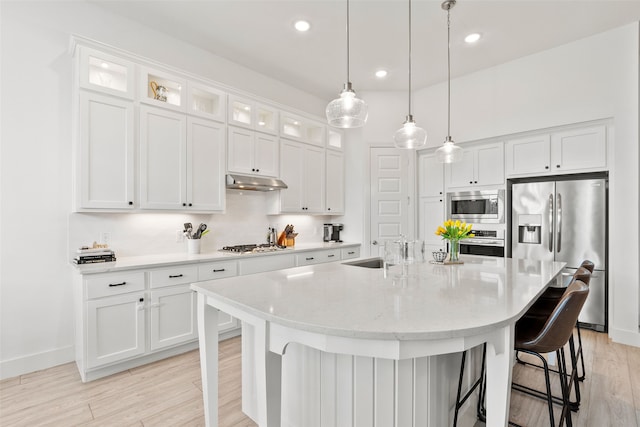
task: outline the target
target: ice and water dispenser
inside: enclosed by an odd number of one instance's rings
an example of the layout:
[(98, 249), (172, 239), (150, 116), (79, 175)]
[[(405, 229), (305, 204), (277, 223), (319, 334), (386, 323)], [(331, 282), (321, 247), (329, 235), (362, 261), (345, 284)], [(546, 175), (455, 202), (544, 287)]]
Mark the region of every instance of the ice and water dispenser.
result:
[(529, 244), (541, 244), (541, 235), (542, 215), (518, 215), (518, 243)]

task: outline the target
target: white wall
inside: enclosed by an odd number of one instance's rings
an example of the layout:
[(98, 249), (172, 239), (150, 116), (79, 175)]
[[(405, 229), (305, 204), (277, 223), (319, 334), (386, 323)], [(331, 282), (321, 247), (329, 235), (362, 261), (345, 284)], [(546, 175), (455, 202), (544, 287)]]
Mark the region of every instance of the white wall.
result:
[[(639, 36), (638, 23), (629, 25), (453, 80), (452, 85), (452, 137), (459, 143), (604, 118), (613, 118), (614, 133), (610, 177), (610, 241), (609, 264), (610, 292), (610, 335), (614, 340), (640, 347), (639, 223), (639, 172), (640, 159), (638, 147), (639, 105)], [(435, 147), (442, 143), (446, 134), (446, 82), (414, 93), (414, 117), (429, 132), (428, 147)], [(386, 138), (399, 127), (402, 116), (395, 111), (387, 115), (386, 106), (395, 109), (407, 96), (393, 93), (367, 93), (362, 96), (375, 114), (370, 117), (363, 131), (365, 141), (374, 141)], [(444, 56), (440, 63), (447, 63)]]
[(71, 214), (71, 108), (72, 62), (68, 49), (71, 33), (78, 34), (220, 82), (315, 115), (323, 115), (326, 102), (296, 89), (127, 20), (109, 14), (85, 2), (2, 2), (0, 6), (1, 53), (1, 168), (0, 251), (0, 377), (7, 377), (73, 360), (74, 331), (71, 280), (72, 268), (68, 263), (70, 249), (98, 239), (101, 231), (112, 232), (112, 244), (119, 256), (182, 251), (184, 245), (175, 243), (175, 232), (185, 220), (208, 223), (214, 231), (204, 239), (204, 250), (214, 250), (225, 244), (257, 242), (263, 239), (267, 225), (296, 224), (300, 242), (321, 241), (321, 225), (327, 217), (298, 217), (261, 215), (265, 195), (230, 195), (227, 215), (135, 214)]

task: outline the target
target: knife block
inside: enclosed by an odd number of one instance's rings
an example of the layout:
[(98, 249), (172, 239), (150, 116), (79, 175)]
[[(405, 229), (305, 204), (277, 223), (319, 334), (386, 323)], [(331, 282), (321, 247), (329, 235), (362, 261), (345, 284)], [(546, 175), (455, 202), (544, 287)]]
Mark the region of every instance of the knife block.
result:
[(289, 247), (294, 247), (295, 245), (295, 238), (285, 238), (284, 241), (284, 246)]

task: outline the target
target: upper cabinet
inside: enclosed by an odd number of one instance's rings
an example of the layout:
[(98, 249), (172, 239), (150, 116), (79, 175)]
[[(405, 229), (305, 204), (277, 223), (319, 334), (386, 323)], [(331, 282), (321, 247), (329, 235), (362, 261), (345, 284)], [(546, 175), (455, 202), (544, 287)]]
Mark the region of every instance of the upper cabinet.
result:
[(418, 185), (419, 197), (438, 197), (442, 198), (444, 193), (444, 164), (438, 162), (434, 153), (430, 154), (420, 154), (418, 161), (418, 178), (419, 180)]
[(186, 79), (172, 75), (166, 72), (145, 67), (140, 67), (140, 101), (147, 104), (153, 105), (158, 107), (167, 108), (179, 111), (186, 111)]
[(453, 189), (488, 186), (499, 186), (504, 185), (504, 164), (503, 143), (492, 143), (467, 147), (464, 147), (463, 157), (461, 161), (456, 163), (447, 164), (445, 168), (446, 184), (448, 189)]
[(128, 61), (118, 57), (104, 53), (88, 47), (79, 46), (79, 63), (77, 67), (77, 75), (80, 87), (86, 89), (98, 91), (112, 95), (129, 99), (134, 99), (134, 88), (135, 74), (133, 62)]
[(344, 154), (338, 151), (326, 150), (326, 180), (325, 187), (326, 191), (325, 204), (325, 209), (327, 214), (336, 215), (344, 213), (345, 197), (345, 177)]
[[(325, 147), (326, 131), (326, 124), (286, 112), (281, 112), (281, 123), (280, 136), (286, 138), (319, 146)], [(340, 138), (340, 147), (342, 143)]]
[(229, 126), (228, 147), (228, 171), (245, 174), (263, 176), (274, 177), (278, 177), (279, 144), (277, 136), (260, 133), (246, 129)]
[(606, 169), (607, 162), (606, 125), (598, 125), (546, 134), (542, 134), (511, 140), (506, 143), (505, 151), (507, 176), (516, 176), (539, 175), (585, 172)]
[(327, 138), (326, 147), (329, 149), (343, 151), (344, 136), (344, 132), (341, 130), (329, 127), (327, 127)]
[(279, 213), (324, 213), (325, 185), (325, 150), (311, 145), (286, 140), (282, 140), (280, 153), (281, 157), (281, 178), (289, 187), (284, 190), (280, 190), (280, 202)]
[(227, 94), (220, 90), (200, 83), (187, 81), (187, 113), (207, 119), (224, 122), (226, 117), (226, 110)]
[(257, 102), (247, 98), (243, 98), (229, 94), (228, 103), (228, 124), (239, 126), (246, 128), (272, 134), (278, 134), (278, 111), (274, 108)]

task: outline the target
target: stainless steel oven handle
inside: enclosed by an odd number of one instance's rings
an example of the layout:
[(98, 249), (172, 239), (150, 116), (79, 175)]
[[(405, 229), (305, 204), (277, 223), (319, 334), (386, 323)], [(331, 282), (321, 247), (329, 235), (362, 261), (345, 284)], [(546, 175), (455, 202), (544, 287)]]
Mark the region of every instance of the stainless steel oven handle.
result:
[(549, 252), (553, 252), (553, 198), (553, 194), (549, 194), (549, 210), (548, 214), (549, 218)]
[(559, 192), (556, 196), (556, 201), (557, 223), (557, 240), (556, 249), (559, 254), (561, 250), (562, 221), (562, 210), (561, 195)]

